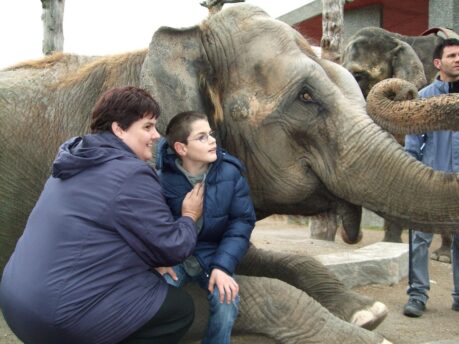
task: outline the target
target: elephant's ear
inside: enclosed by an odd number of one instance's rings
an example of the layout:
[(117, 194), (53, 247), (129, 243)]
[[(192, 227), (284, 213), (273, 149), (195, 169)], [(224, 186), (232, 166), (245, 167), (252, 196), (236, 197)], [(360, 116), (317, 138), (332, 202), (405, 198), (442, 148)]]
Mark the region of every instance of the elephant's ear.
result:
[(393, 58), (392, 62), (393, 72), (393, 77), (402, 79), (408, 81), (412, 83), (419, 89), (427, 84), (424, 69), (422, 63), (412, 47), (408, 44), (402, 41), (398, 41), (398, 45), (393, 51)]
[(205, 73), (209, 65), (205, 59), (199, 28), (195, 27), (179, 30), (166, 27), (162, 27), (153, 36), (147, 55), (143, 64), (140, 79), (140, 85), (149, 91), (158, 102), (161, 108), (161, 113), (157, 125), (158, 130), (164, 134), (168, 121), (179, 112), (191, 110), (205, 112), (203, 100), (200, 94), (200, 79)]

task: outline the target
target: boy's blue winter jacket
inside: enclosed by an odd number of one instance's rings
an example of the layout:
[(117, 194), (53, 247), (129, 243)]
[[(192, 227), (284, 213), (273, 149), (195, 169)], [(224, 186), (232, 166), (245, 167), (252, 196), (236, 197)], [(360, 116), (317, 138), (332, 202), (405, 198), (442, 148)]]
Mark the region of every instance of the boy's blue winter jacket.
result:
[[(199, 234), (194, 254), (204, 271), (210, 274), (211, 270), (216, 267), (232, 275), (248, 249), (250, 236), (256, 220), (254, 209), (249, 193), (249, 187), (243, 174), (244, 169), (240, 161), (222, 149), (217, 150), (217, 159), (211, 166), (205, 180), (205, 193), (203, 215), (203, 227)], [(170, 150), (166, 142), (161, 140), (158, 147), (157, 166), (160, 170), (160, 179), (164, 194), (175, 218), (180, 217), (183, 198), (193, 188), (186, 177), (177, 167), (175, 163), (177, 155)]]

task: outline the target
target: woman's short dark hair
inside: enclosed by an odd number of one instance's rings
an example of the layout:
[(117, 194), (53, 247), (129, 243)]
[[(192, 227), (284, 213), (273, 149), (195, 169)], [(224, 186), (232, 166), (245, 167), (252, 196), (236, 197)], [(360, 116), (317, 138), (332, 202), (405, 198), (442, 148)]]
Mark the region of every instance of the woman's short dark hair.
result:
[(103, 93), (92, 109), (92, 122), (90, 128), (92, 133), (107, 131), (112, 131), (111, 127), (113, 122), (117, 122), (123, 130), (127, 129), (136, 121), (146, 116), (151, 116), (155, 118), (159, 117), (160, 113), (159, 105), (149, 93), (143, 89), (132, 86), (126, 86), (128, 87), (113, 88)]
[(443, 40), (435, 47), (433, 54), (433, 59), (441, 59), (443, 55), (444, 48), (448, 46), (459, 46), (459, 40), (454, 38), (451, 38)]
[(207, 115), (203, 113), (195, 111), (185, 111), (187, 112), (182, 112), (173, 117), (169, 123), (166, 130), (166, 137), (169, 147), (175, 150), (173, 145), (177, 142), (180, 142), (186, 144), (188, 138), (191, 133), (191, 126), (195, 121), (200, 120), (208, 120)]

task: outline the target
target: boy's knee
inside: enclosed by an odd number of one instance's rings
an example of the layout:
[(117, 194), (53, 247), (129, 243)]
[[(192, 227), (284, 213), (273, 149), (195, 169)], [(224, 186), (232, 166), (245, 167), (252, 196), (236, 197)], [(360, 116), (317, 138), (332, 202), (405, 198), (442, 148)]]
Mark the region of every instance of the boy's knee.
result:
[(215, 314), (219, 314), (224, 317), (236, 317), (238, 313), (239, 303), (239, 296), (238, 294), (233, 302), (227, 303), (225, 296), (224, 303), (220, 302), (220, 298), (218, 290), (216, 288), (212, 294), (209, 294), (209, 297), (211, 312)]

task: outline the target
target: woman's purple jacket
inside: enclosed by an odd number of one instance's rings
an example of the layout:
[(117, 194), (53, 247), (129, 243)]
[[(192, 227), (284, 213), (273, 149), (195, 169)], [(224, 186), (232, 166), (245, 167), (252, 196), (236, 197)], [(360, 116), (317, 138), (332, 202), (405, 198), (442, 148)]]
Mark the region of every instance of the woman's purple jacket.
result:
[(76, 343), (80, 344), (117, 343), (138, 329), (154, 316), (164, 301), (167, 291), (166, 283), (153, 267), (177, 265), (193, 252), (196, 241), (196, 230), (194, 222), (188, 216), (174, 219), (164, 199), (156, 173), (147, 163), (138, 159), (132, 151), (112, 133), (106, 132), (72, 139), (62, 145), (53, 166), (52, 176), (48, 180), (40, 197), (30, 215), (25, 230), (4, 270), (0, 286), (0, 305), (8, 324), (24, 343)]

